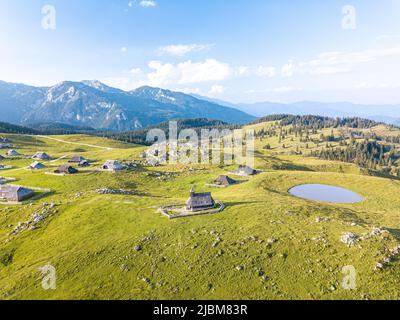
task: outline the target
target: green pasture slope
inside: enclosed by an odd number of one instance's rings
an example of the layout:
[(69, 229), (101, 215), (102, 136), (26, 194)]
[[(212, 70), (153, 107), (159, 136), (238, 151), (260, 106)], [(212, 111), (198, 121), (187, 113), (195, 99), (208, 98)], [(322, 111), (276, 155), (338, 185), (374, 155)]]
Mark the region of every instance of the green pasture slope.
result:
[[(376, 270), (376, 265), (390, 255), (390, 250), (399, 246), (400, 224), (400, 180), (366, 176), (354, 165), (289, 155), (273, 156), (258, 146), (256, 167), (265, 171), (241, 184), (223, 189), (210, 189), (204, 185), (219, 175), (227, 173), (232, 167), (193, 166), (192, 172), (182, 166), (167, 166), (156, 168), (140, 168), (124, 173), (85, 172), (72, 176), (45, 175), (51, 168), (33, 172), (23, 169), (33, 161), (27, 159), (1, 160), (1, 164), (12, 165), (13, 169), (0, 172), (2, 176), (18, 179), (16, 184), (52, 189), (54, 193), (31, 204), (11, 206), (0, 204), (0, 299), (321, 299), (399, 299), (400, 263), (394, 258), (381, 270)], [(10, 134), (9, 138), (22, 154), (32, 154), (37, 151), (44, 151), (56, 158), (78, 154), (101, 164), (105, 159), (128, 160), (138, 159), (145, 148), (104, 139), (86, 136), (36, 137)], [(196, 185), (199, 191), (211, 190), (215, 199), (227, 203), (227, 209), (220, 214), (170, 220), (155, 212), (159, 205), (185, 202), (191, 185)], [(289, 195), (287, 189), (303, 183), (318, 183), (342, 186), (354, 191), (365, 197), (365, 201), (358, 204), (328, 204), (297, 199)], [(43, 207), (43, 203), (56, 203), (57, 213), (40, 224), (40, 228), (26, 231), (17, 236), (11, 235), (13, 229)], [(52, 264), (57, 270), (57, 290), (43, 290), (41, 282), (42, 276), (38, 268)], [(357, 242), (352, 248), (341, 242), (341, 236), (348, 232), (361, 236), (372, 231), (374, 227), (385, 228), (388, 232)], [(357, 289), (344, 291), (342, 268), (349, 265), (355, 266)], [(99, 195), (95, 190), (102, 187), (119, 188), (135, 191), (136, 195)], [(65, 163), (67, 158), (46, 164), (54, 167)]]

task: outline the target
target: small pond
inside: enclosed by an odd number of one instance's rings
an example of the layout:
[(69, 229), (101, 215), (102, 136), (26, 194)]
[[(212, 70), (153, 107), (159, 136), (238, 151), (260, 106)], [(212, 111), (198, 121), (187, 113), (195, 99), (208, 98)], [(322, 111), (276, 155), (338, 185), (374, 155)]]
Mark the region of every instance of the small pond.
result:
[(289, 190), (290, 194), (296, 197), (310, 200), (327, 202), (336, 203), (356, 203), (363, 202), (364, 198), (352, 191), (339, 187), (317, 184), (306, 184), (297, 186)]

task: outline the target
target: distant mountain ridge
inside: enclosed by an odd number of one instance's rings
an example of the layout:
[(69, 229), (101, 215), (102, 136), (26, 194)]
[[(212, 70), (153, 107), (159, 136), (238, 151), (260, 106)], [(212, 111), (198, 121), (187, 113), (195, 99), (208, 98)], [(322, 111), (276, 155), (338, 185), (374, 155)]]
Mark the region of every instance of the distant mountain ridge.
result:
[(208, 118), (235, 124), (243, 124), (255, 119), (255, 117), (233, 108), (222, 106), (216, 103), (199, 99), (187, 94), (151, 87), (142, 87), (132, 91), (125, 91), (110, 87), (98, 81), (86, 81), (78, 82), (66, 81), (51, 87), (36, 87), (0, 81), (0, 121), (23, 125), (29, 125), (39, 123), (50, 123), (54, 122), (79, 127), (89, 127), (99, 130), (124, 131), (144, 128), (174, 118), (188, 119), (195, 118)]
[(292, 103), (278, 103), (274, 102), (240, 103), (236, 104), (221, 100), (193, 94), (195, 97), (225, 106), (238, 109), (257, 117), (261, 117), (278, 114), (305, 115), (315, 115), (327, 117), (360, 117), (380, 122), (384, 122), (388, 124), (392, 124), (398, 126), (400, 125), (400, 105), (378, 105), (358, 104), (347, 102), (337, 102), (329, 103), (308, 101), (304, 101)]
[(316, 115), (328, 117), (359, 117), (395, 125), (400, 125), (400, 105), (369, 105), (357, 104), (346, 102), (327, 103), (305, 101), (288, 104), (267, 102), (263, 102), (251, 104), (238, 104), (234, 106), (239, 109), (245, 112), (249, 112), (255, 116), (260, 117), (268, 115), (279, 114), (306, 115)]

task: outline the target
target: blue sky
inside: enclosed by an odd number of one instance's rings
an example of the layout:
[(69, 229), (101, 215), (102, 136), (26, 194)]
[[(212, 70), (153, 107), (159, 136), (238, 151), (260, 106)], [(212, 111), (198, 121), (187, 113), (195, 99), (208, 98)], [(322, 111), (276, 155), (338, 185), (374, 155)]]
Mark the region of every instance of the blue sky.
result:
[[(99, 79), (107, 84), (129, 90), (142, 85), (149, 85), (199, 94), (234, 102), (248, 102), (265, 101), (290, 102), (303, 100), (326, 101), (349, 101), (363, 103), (400, 103), (400, 0), (318, 1), (276, 0), (120, 0), (108, 1), (48, 0), (44, 1), (0, 0), (0, 80), (47, 86), (65, 80)], [(42, 28), (42, 19), (50, 17), (41, 8), (50, 4), (55, 10), (55, 29)], [(341, 12), (345, 6), (351, 6), (352, 11)], [(349, 27), (343, 28), (343, 18)]]

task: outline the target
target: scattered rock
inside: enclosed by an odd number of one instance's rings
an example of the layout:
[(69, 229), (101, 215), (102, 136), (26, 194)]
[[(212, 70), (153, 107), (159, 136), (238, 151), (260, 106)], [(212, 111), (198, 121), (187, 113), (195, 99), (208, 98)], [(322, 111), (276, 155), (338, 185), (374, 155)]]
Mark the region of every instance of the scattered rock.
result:
[(102, 188), (101, 188), (96, 190), (97, 193), (105, 195), (106, 194), (123, 195), (135, 195), (135, 192), (125, 190), (121, 189)]
[(355, 245), (359, 238), (359, 237), (355, 235), (352, 233), (346, 233), (342, 235), (341, 240), (344, 243), (350, 247), (354, 245)]
[(130, 270), (128, 265), (124, 264), (120, 266), (121, 271), (126, 272), (128, 272)]
[(18, 235), (23, 232), (29, 229), (30, 230), (34, 230), (38, 229), (37, 223), (38, 224), (41, 222), (58, 213), (58, 210), (53, 210), (56, 206), (55, 202), (50, 204), (46, 203), (43, 203), (42, 207), (34, 212), (31, 217), (27, 221), (23, 222), (19, 222), (12, 232), (12, 235)]
[(375, 270), (381, 270), (385, 267), (384, 266), (382, 263), (378, 262), (375, 267)]
[(225, 252), (223, 250), (219, 250), (219, 251), (216, 255), (216, 257), (221, 257)]
[(389, 263), (393, 260), (389, 257), (385, 258), (383, 260), (384, 263)]

